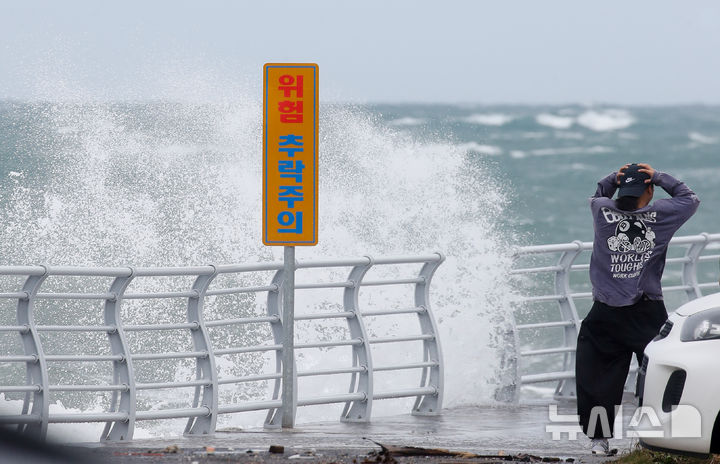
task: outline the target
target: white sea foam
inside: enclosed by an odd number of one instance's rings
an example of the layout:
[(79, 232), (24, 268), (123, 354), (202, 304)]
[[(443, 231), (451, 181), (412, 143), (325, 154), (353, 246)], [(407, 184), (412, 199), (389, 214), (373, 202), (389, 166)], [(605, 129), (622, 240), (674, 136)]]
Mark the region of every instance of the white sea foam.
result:
[(552, 399), (553, 395), (555, 392), (555, 387), (543, 387), (532, 385), (523, 385), (521, 389), (523, 401), (541, 400), (546, 401)]
[[(105, 424), (103, 423), (74, 423), (64, 424), (52, 423), (48, 425), (47, 439), (57, 443), (79, 443), (95, 441), (99, 440)], [(51, 414), (98, 413), (105, 412), (99, 405), (89, 406), (85, 405), (83, 409), (67, 407), (60, 401), (56, 401), (49, 404), (49, 410)], [(4, 393), (0, 393), (0, 415), (18, 415), (22, 413), (23, 401), (16, 399), (7, 399)], [(152, 438), (156, 435), (143, 427), (135, 425), (135, 429), (134, 438), (140, 439), (147, 438)]]
[(577, 119), (577, 123), (589, 129), (600, 132), (624, 129), (634, 124), (636, 120), (627, 110), (621, 109), (608, 109), (604, 110), (589, 110), (582, 113)]
[(482, 125), (495, 126), (502, 126), (512, 121), (514, 117), (505, 114), (497, 113), (490, 113), (484, 114), (477, 113), (479, 114), (473, 114), (465, 118), (464, 117), (464, 121), (469, 123)]
[(591, 154), (596, 154), (611, 153), (615, 151), (610, 147), (597, 145), (589, 147), (582, 146), (566, 147), (546, 148), (530, 150), (530, 154), (537, 156), (564, 155)]
[(426, 119), (410, 117), (403, 117), (396, 119), (392, 120), (387, 124), (394, 126), (416, 126), (424, 124), (427, 122)]
[(461, 144), (457, 146), (464, 150), (478, 153), (486, 155), (495, 156), (501, 155), (504, 151), (500, 147), (493, 145), (480, 144), (476, 142), (470, 142), (468, 143)]
[(571, 164), (571, 169), (575, 171), (590, 171), (594, 169), (594, 167), (590, 165), (582, 163), (578, 163), (576, 162)]
[(521, 159), (527, 157), (527, 153), (521, 150), (513, 150), (509, 153), (512, 158)]
[(693, 142), (704, 144), (716, 144), (720, 141), (720, 137), (716, 136), (710, 136), (702, 134), (698, 132), (690, 132), (687, 137)]
[(575, 120), (573, 117), (559, 116), (547, 113), (543, 113), (536, 115), (536, 121), (538, 124), (550, 127), (557, 129), (568, 129), (574, 124)]

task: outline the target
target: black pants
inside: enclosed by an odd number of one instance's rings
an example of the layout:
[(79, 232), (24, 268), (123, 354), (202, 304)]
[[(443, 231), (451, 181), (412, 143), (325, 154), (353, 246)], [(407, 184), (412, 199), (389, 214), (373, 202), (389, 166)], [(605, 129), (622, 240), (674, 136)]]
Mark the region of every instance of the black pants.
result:
[[(591, 438), (611, 438), (613, 431), (613, 424), (615, 417), (615, 407), (621, 405), (624, 388), (633, 352), (637, 357), (640, 364), (646, 346), (657, 334), (668, 316), (663, 301), (651, 300), (645, 297), (632, 306), (614, 307), (595, 301), (590, 312), (582, 323), (577, 342), (576, 365), (577, 408), (583, 432)], [(605, 410), (610, 432), (602, 427), (602, 414), (592, 416), (594, 427), (590, 423), (592, 409), (598, 405)]]

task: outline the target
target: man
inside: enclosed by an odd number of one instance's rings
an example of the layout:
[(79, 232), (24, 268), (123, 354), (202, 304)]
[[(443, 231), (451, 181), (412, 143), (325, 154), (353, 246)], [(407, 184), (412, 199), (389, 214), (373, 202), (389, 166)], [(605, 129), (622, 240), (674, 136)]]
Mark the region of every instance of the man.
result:
[[(664, 268), (667, 248), (672, 236), (697, 210), (699, 199), (686, 185), (668, 174), (655, 171), (649, 164), (629, 164), (599, 181), (597, 191), (590, 201), (594, 224), (594, 240), (590, 266), (590, 278), (592, 285), (594, 303), (590, 312), (581, 325), (577, 341), (576, 364), (577, 404), (580, 423), (585, 434), (592, 439), (592, 454), (609, 454), (608, 438), (612, 436), (615, 408), (621, 404), (624, 386), (633, 352), (641, 362), (644, 349), (657, 333), (667, 318), (660, 282)], [(655, 184), (664, 189), (671, 198), (657, 200), (651, 204)], [(611, 200), (617, 189), (618, 200)]]

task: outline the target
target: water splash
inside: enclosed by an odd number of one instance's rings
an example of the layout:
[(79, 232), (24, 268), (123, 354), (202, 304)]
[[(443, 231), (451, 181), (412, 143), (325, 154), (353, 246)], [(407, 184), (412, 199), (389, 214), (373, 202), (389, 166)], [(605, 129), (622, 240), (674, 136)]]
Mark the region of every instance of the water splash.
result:
[[(6, 182), (14, 187), (0, 193), (0, 216), (4, 225), (0, 233), (6, 264), (141, 265), (180, 265), (261, 261), (281, 258), (281, 249), (264, 247), (260, 242), (261, 106), (251, 97), (220, 103), (75, 104), (71, 103), (15, 104), (3, 117), (18, 119), (15, 153), (24, 169), (14, 168)], [(460, 147), (441, 141), (422, 142), (381, 124), (373, 114), (356, 108), (328, 105), (321, 109), (319, 246), (298, 249), (298, 259), (347, 256), (441, 252), (448, 257), (436, 275), (431, 293), (446, 360), (446, 406), (490, 402), (513, 385), (514, 347), (507, 346), (512, 288), (504, 276), (510, 265), (508, 250), (512, 239), (502, 218), (508, 205), (507, 188), (492, 179), (486, 167)], [(390, 414), (409, 410), (388, 405), (374, 412)], [(153, 308), (139, 308), (136, 312), (153, 321)], [(306, 420), (324, 419), (323, 413), (307, 413)], [(397, 323), (376, 330), (393, 331)], [(308, 355), (309, 365), (321, 361)], [(260, 303), (248, 302), (250, 310)], [(308, 300), (315, 305), (325, 300)]]

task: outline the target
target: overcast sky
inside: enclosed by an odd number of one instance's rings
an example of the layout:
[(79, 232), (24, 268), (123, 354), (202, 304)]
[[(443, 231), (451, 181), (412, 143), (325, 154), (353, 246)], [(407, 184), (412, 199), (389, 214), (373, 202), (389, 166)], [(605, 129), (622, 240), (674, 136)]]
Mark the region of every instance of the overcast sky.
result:
[(361, 102), (578, 103), (666, 104), (671, 103), (720, 104), (720, 0), (605, 0), (592, 2), (572, 0), (484, 1), (422, 0), (305, 1), (180, 1), (176, 0), (138, 1), (65, 1), (0, 0), (0, 98), (43, 99), (89, 98), (119, 100), (196, 97), (201, 99), (222, 89), (253, 89), (260, 85), (262, 63), (306, 61), (319, 63), (322, 100)]

